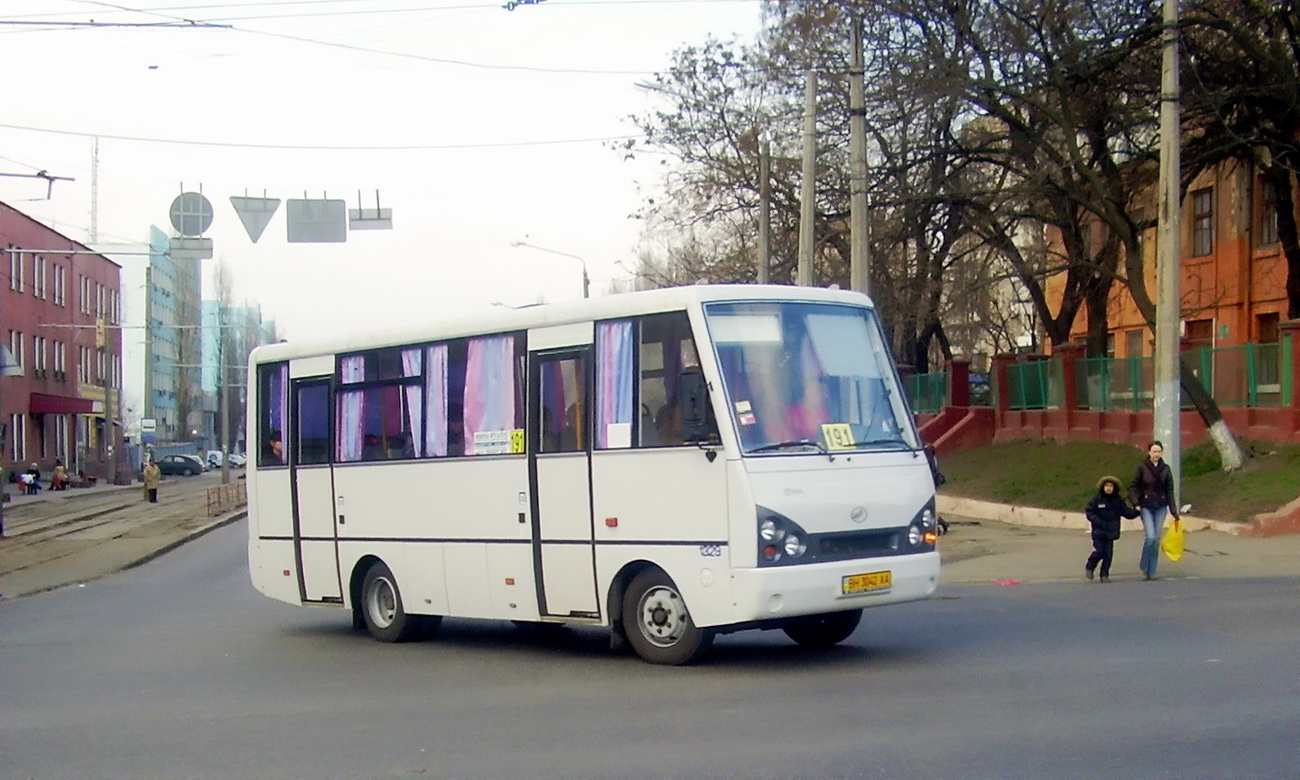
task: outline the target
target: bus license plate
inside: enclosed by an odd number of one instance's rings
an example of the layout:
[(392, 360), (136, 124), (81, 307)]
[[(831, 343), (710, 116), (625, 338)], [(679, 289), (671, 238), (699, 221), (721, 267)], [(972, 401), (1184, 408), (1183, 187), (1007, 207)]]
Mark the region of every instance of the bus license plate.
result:
[(842, 595), (852, 595), (890, 589), (892, 585), (892, 571), (881, 571), (868, 573), (843, 576), (841, 585)]

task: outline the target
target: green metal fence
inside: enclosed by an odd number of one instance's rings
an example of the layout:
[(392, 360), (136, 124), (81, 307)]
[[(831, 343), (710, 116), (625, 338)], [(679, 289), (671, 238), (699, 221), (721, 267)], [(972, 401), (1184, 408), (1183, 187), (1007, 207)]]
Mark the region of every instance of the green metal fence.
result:
[(905, 387), (913, 413), (935, 413), (941, 410), (946, 402), (947, 372), (934, 372), (923, 374), (915, 374), (904, 377)]
[(1020, 410), (1059, 407), (1063, 402), (1060, 385), (1061, 362), (1058, 358), (1018, 362), (1007, 366), (1007, 391), (1010, 409)]
[[(1182, 358), (1220, 406), (1272, 406), (1289, 405), (1292, 399), (1290, 353), (1289, 344), (1265, 343), (1218, 348), (1200, 347), (1183, 353)], [(1153, 357), (1082, 358), (1075, 365), (1075, 381), (1079, 407), (1088, 409), (1138, 411), (1152, 408), (1154, 380)], [(1183, 405), (1188, 408), (1190, 404), (1184, 393)]]

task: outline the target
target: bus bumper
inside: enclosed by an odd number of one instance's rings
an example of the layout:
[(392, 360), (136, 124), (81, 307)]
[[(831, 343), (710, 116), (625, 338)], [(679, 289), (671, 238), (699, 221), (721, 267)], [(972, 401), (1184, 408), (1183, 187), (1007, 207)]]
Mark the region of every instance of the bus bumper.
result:
[[(912, 555), (781, 567), (732, 570), (738, 621), (760, 621), (863, 608), (921, 600), (931, 597), (939, 584), (940, 554), (936, 551)], [(871, 588), (860, 592), (845, 592), (855, 587), (865, 587)], [(881, 582), (883, 572), (888, 572), (888, 586)]]

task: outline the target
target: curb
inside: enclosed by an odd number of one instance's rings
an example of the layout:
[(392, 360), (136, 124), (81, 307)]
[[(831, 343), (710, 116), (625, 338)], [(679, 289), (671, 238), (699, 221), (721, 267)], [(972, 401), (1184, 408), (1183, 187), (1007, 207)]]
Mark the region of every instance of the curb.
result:
[[(1083, 512), (1071, 512), (1003, 504), (960, 497), (938, 494), (936, 503), (939, 513), (985, 520), (990, 520), (1019, 525), (1070, 530), (1087, 530), (1090, 526)], [(1185, 514), (1181, 517), (1186, 532), (1210, 530), (1235, 535), (1248, 531), (1249, 526), (1241, 524), (1195, 517)], [(1141, 519), (1123, 519), (1121, 527), (1123, 531), (1142, 531)]]

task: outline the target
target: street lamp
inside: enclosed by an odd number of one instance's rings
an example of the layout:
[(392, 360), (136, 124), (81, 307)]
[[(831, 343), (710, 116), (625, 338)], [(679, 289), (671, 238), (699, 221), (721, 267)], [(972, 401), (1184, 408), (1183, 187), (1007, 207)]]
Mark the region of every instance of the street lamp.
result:
[(527, 247), (532, 249), (578, 260), (581, 264), (582, 270), (583, 294), (583, 298), (589, 298), (589, 279), (587, 267), (585, 260), (581, 257), (577, 255), (548, 248), (536, 245), (523, 241), (511, 241), (511, 247)]
[[(7, 376), (21, 376), (23, 372), (22, 366), (17, 362), (8, 348), (0, 345), (0, 377)], [(4, 493), (7, 489), (4, 482), (0, 482), (0, 536), (4, 536)], [(7, 430), (7, 424), (0, 424), (0, 430)], [(4, 447), (4, 442), (0, 439), (0, 448)], [(4, 478), (1, 468), (0, 470), (0, 479)]]

